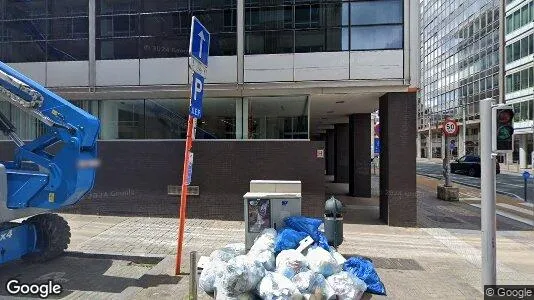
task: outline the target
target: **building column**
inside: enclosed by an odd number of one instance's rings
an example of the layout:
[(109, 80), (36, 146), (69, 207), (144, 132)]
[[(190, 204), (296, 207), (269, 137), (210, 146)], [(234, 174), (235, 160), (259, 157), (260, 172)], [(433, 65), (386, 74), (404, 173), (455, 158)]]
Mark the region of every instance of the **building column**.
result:
[(335, 153), (334, 140), (335, 134), (335, 130), (333, 129), (329, 129), (327, 130), (326, 131), (325, 156), (326, 164), (326, 175), (334, 175)]
[(528, 136), (526, 134), (522, 134), (518, 136), (519, 138), (519, 168), (524, 169), (526, 169), (528, 164), (527, 159)]
[(349, 117), (349, 179), (349, 195), (355, 197), (371, 197), (371, 166), (370, 162), (371, 156), (371, 149), (369, 144), (371, 140), (371, 129), (370, 114), (351, 114)]
[(392, 226), (412, 227), (417, 225), (416, 167), (415, 151), (416, 117), (416, 93), (409, 93), (393, 92), (381, 96), (379, 102), (379, 109), (381, 125), (380, 141), (381, 145), (380, 162), (380, 218)]
[(334, 155), (335, 153), (334, 162), (335, 160), (334, 169), (334, 182), (339, 183), (349, 183), (349, 128), (348, 124), (335, 124), (334, 127), (335, 134), (334, 139)]
[(458, 158), (463, 156), (466, 155), (466, 146), (464, 137), (462, 132), (461, 130), (457, 136)]

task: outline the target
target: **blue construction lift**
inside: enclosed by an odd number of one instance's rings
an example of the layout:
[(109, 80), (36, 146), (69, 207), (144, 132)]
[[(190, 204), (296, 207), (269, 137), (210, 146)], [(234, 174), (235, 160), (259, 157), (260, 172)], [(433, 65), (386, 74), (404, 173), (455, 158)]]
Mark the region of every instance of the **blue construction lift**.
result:
[[(16, 146), (13, 161), (0, 162), (0, 265), (13, 260), (22, 259), (39, 262), (48, 260), (62, 254), (70, 241), (70, 229), (66, 221), (58, 215), (48, 212), (77, 203), (93, 188), (95, 177), (95, 170), (98, 165), (96, 144), (100, 123), (98, 119), (3, 63), (0, 61), (0, 101), (6, 101), (43, 123), (46, 131), (33, 141), (26, 142), (20, 139), (10, 119), (0, 112), (0, 130), (14, 142)], [(27, 218), (20, 222), (16, 221), (23, 218)]]

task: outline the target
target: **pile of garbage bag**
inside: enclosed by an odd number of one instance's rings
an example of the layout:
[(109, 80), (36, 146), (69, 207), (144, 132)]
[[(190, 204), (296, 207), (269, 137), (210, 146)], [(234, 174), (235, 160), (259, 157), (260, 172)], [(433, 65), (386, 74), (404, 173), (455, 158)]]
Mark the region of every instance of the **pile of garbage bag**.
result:
[[(299, 217), (288, 217), (285, 221), (286, 227), (277, 231), (271, 228), (263, 230), (257, 238), (247, 254), (244, 244), (230, 244), (211, 253), (209, 261), (204, 267), (199, 278), (199, 287), (207, 293), (214, 294), (216, 299), (271, 299), (282, 300), (289, 299), (331, 299), (344, 299), (357, 300), (361, 298), (365, 292), (381, 295), (386, 295), (385, 288), (378, 275), (371, 261), (361, 257), (352, 257), (347, 260), (333, 248), (328, 245), (326, 238), (320, 230), (322, 221), (318, 219)], [(302, 249), (300, 242), (304, 239), (312, 237), (311, 246)]]

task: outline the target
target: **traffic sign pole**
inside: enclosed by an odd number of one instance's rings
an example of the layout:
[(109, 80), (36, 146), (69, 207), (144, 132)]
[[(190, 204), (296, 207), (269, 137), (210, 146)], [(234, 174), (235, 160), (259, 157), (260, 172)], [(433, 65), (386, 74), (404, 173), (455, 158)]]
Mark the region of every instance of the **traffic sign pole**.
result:
[(184, 162), (182, 180), (181, 196), (179, 216), (179, 221), (178, 244), (177, 249), (176, 262), (175, 275), (180, 275), (183, 246), (183, 241), (185, 225), (186, 214), (187, 198), (187, 190), (189, 174), (189, 153), (192, 149), (193, 121), (194, 117), (190, 116), (188, 118), (187, 136), (184, 157)]
[(180, 204), (179, 217), (179, 222), (175, 271), (175, 275), (179, 275), (181, 270), (183, 244), (187, 207), (187, 188), (191, 181), (193, 157), (191, 151), (196, 130), (196, 120), (202, 117), (202, 102), (204, 87), (204, 80), (207, 70), (210, 40), (210, 34), (202, 24), (194, 17), (192, 17), (189, 51), (190, 56), (188, 70), (193, 70), (192, 82), (190, 92), (190, 102), (186, 142), (184, 154), (184, 158)]

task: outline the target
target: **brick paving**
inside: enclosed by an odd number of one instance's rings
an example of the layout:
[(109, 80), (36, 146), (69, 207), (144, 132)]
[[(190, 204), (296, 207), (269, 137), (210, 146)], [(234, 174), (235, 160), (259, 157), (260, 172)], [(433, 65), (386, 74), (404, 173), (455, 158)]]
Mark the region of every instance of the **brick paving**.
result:
[[(435, 198), (435, 182), (427, 178), (418, 177), (418, 228), (387, 227), (378, 221), (377, 178), (373, 178), (373, 198), (365, 199), (344, 196), (346, 185), (327, 183), (326, 196), (334, 194), (347, 205), (344, 230), (345, 240), (338, 250), (345, 255), (363, 255), (373, 260), (388, 292), (388, 297), (376, 296), (372, 298), (405, 299), (483, 299), (480, 281), (480, 210), (465, 203), (440, 201)], [(172, 218), (125, 217), (64, 214), (72, 229), (72, 241), (67, 254), (48, 263), (35, 265), (16, 262), (0, 267), (0, 288), (10, 278), (16, 277), (26, 282), (36, 282), (52, 278), (63, 283), (66, 290), (62, 296), (66, 299), (185, 299), (188, 291), (188, 275), (174, 276), (174, 261), (177, 220)], [(502, 217), (498, 217), (498, 283), (534, 284), (534, 233), (531, 226)], [(240, 221), (228, 221), (192, 219), (187, 221), (184, 252), (195, 250), (204, 256), (228, 243), (244, 241), (244, 224)], [(183, 273), (189, 272), (188, 257), (184, 257)], [(201, 294), (200, 299), (211, 299), (209, 295)], [(0, 298), (5, 298), (6, 292), (0, 289)]]

